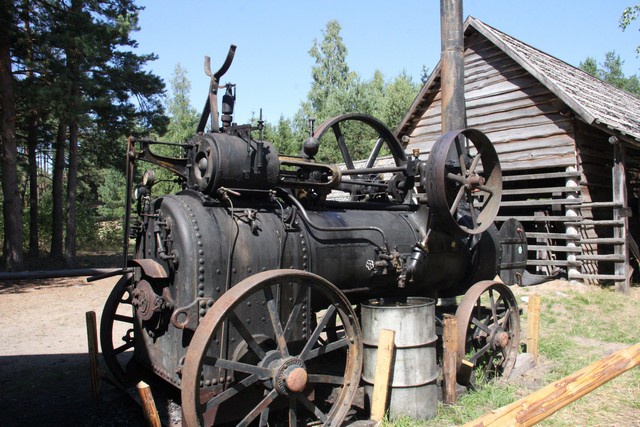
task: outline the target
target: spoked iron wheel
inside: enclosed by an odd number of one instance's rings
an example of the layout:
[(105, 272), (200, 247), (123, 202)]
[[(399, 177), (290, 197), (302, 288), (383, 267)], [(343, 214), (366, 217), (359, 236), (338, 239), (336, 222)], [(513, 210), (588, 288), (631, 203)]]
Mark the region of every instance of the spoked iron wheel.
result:
[(458, 328), (458, 352), (459, 360), (466, 359), (474, 365), (477, 380), (484, 382), (500, 376), (507, 378), (513, 369), (517, 357), (520, 332), (519, 312), (515, 297), (509, 288), (500, 282), (488, 281), (481, 281), (471, 287), (465, 294), (456, 312)]
[[(384, 123), (370, 115), (359, 113), (350, 113), (337, 116), (322, 123), (314, 132), (314, 137), (320, 142), (320, 151), (319, 160), (332, 163), (339, 162), (345, 165), (340, 189), (351, 193), (351, 200), (359, 200), (366, 196), (370, 196), (384, 193), (389, 187), (388, 183), (381, 181), (379, 174), (359, 174), (355, 173), (359, 169), (376, 167), (379, 157), (389, 156), (394, 160), (387, 162), (386, 166), (399, 166), (406, 162), (406, 157), (403, 147), (393, 133)], [(342, 159), (322, 159), (322, 153), (323, 148), (337, 143)], [(392, 185), (392, 193), (397, 192), (397, 198), (402, 196), (402, 188), (396, 188)], [(401, 180), (397, 180), (397, 186), (404, 186)]]
[(428, 200), (439, 221), (448, 231), (472, 234), (479, 234), (492, 225), (499, 208), (502, 192), (502, 174), (496, 151), (487, 137), (480, 131), (472, 129), (447, 132), (436, 141), (427, 161), (425, 186)]
[(121, 277), (112, 290), (104, 306), (100, 326), (100, 340), (103, 357), (108, 368), (116, 380), (123, 386), (126, 382), (126, 368), (133, 354), (134, 340), (134, 322), (131, 290), (133, 286), (131, 273), (127, 273)]
[[(231, 414), (235, 416), (234, 421), (238, 426), (287, 424), (291, 426), (311, 424), (340, 425), (350, 407), (359, 383), (362, 364), (362, 337), (355, 313), (346, 297), (331, 283), (312, 273), (293, 270), (274, 270), (257, 274), (240, 282), (220, 297), (209, 310), (193, 336), (185, 359), (182, 382), (182, 398), (183, 420), (187, 426), (208, 425), (225, 421), (219, 417)], [(341, 325), (340, 333), (329, 333), (334, 316), (336, 324)]]

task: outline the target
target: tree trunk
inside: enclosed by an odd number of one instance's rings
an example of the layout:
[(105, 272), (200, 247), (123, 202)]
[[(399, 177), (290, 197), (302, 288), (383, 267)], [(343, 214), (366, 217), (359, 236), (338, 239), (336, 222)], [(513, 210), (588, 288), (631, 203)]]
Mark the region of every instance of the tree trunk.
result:
[(39, 236), (38, 213), (38, 176), (37, 153), (37, 131), (38, 117), (34, 112), (29, 118), (27, 142), (28, 146), (28, 164), (29, 186), (29, 255), (32, 257), (39, 257)]
[(68, 267), (75, 267), (77, 250), (76, 243), (77, 232), (76, 221), (76, 199), (77, 181), (78, 159), (78, 127), (77, 116), (72, 121), (69, 127), (69, 167), (67, 181), (67, 205), (66, 210), (67, 214), (66, 221), (65, 254), (65, 265)]
[(63, 259), (63, 227), (64, 223), (63, 212), (63, 178), (65, 166), (65, 150), (66, 128), (64, 120), (60, 119), (56, 140), (56, 148), (53, 168), (52, 189), (52, 237), (51, 242), (50, 257), (54, 259)]
[(12, 63), (10, 50), (11, 44), (10, 30), (13, 26), (12, 22), (13, 2), (5, 0), (0, 0), (0, 85), (2, 141), (2, 169), (3, 173), (2, 180), (2, 186), (4, 197), (3, 209), (4, 219), (4, 250), (3, 257), (7, 271), (18, 271), (22, 269), (23, 263), (23, 247), (22, 216), (21, 201), (18, 187), (17, 166), (16, 122), (15, 101), (13, 89)]

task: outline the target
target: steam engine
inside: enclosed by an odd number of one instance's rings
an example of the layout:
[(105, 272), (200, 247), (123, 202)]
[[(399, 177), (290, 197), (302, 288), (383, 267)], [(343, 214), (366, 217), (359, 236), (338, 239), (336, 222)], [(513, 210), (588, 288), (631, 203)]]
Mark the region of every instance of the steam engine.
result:
[[(516, 223), (500, 235), (493, 223), (501, 196), (501, 172), (495, 149), (481, 132), (470, 129), (446, 133), (434, 145), (426, 161), (417, 152), (405, 155), (404, 146), (382, 122), (364, 114), (347, 114), (330, 120), (311, 132), (297, 157), (279, 155), (274, 145), (262, 139), (262, 126), (232, 124), (234, 93), (230, 84), (222, 103), (222, 125), (218, 124), (217, 99), (219, 79), (232, 62), (233, 47), (221, 69), (211, 76), (211, 89), (196, 136), (182, 145), (184, 157), (168, 158), (154, 153), (155, 141), (130, 139), (128, 149), (128, 180), (134, 206), (127, 208), (136, 218), (126, 220), (130, 237), (135, 238), (135, 251), (106, 305), (101, 328), (102, 349), (111, 372), (123, 383), (131, 379), (130, 363), (143, 365), (181, 391), (184, 424), (211, 424), (235, 420), (242, 424), (276, 422), (302, 423), (307, 418), (338, 425), (344, 417), (358, 385), (362, 360), (362, 341), (358, 320), (358, 304), (370, 298), (411, 296), (446, 297), (461, 295), (480, 281), (486, 289), (494, 289), (501, 318), (495, 320), (491, 334), (482, 338), (505, 355), (501, 369), (509, 369), (517, 342), (517, 309), (507, 286), (492, 281), (502, 268), (507, 285), (516, 282), (518, 269), (508, 245), (524, 244)], [(154, 172), (146, 171), (142, 183), (133, 190), (134, 166), (140, 159), (164, 167), (176, 175), (183, 188), (178, 194), (153, 195)], [(349, 151), (348, 132), (355, 124), (373, 130), (372, 151), (365, 161), (354, 160)], [(320, 162), (318, 154), (324, 144), (336, 144), (344, 160), (341, 165)], [(461, 344), (473, 347), (464, 324)], [(132, 348), (134, 363), (126, 360)], [(211, 115), (210, 131), (204, 128)]]

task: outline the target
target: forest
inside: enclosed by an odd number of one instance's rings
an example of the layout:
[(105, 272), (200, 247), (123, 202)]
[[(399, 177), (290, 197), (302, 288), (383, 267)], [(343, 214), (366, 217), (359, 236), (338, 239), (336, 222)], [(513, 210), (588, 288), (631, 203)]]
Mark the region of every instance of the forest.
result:
[[(190, 83), (184, 70), (178, 63), (168, 84), (152, 72), (156, 55), (136, 53), (135, 33), (143, 30), (137, 22), (141, 8), (132, 0), (0, 0), (0, 140), (2, 144), (2, 178), (0, 234), (3, 238), (2, 270), (19, 271), (41, 259), (69, 267), (75, 267), (79, 251), (120, 251), (123, 239), (122, 223), (125, 202), (125, 150), (127, 137), (133, 136), (180, 143), (187, 141), (195, 131), (200, 115), (190, 104)], [(328, 22), (320, 37), (310, 43), (309, 54), (314, 62), (309, 75), (311, 86), (293, 117), (280, 116), (276, 123), (264, 123), (263, 139), (274, 142), (280, 154), (297, 155), (309, 131), (311, 118), (317, 124), (336, 115), (349, 112), (361, 112), (373, 115), (394, 129), (408, 109), (428, 75), (426, 66), (417, 71), (418, 81), (407, 71), (389, 79), (377, 70), (370, 79), (364, 79), (347, 65), (348, 50), (340, 35), (341, 25), (335, 20)], [(622, 60), (615, 52), (608, 52), (603, 63), (587, 57), (580, 68), (636, 95), (640, 94), (640, 85), (636, 76), (625, 77), (621, 70)], [(166, 172), (157, 171), (160, 183), (155, 188), (161, 193), (179, 190), (178, 184)], [(637, 18), (637, 6), (628, 9), (624, 29)], [(339, 152), (328, 152), (328, 160), (338, 160)], [(164, 155), (180, 155), (166, 147)]]
[[(161, 141), (184, 142), (195, 132), (200, 114), (189, 104), (190, 84), (183, 68), (178, 63), (168, 88), (163, 80), (151, 71), (156, 55), (135, 53), (140, 7), (131, 0), (78, 0), (60, 1), (38, 0), (0, 1), (0, 118), (2, 149), (2, 205), (0, 233), (3, 237), (3, 270), (20, 272), (28, 261), (42, 259), (68, 267), (75, 266), (79, 251), (119, 251), (123, 238), (122, 223), (125, 195), (125, 150), (127, 136), (148, 137)], [(420, 87), (407, 72), (387, 81), (379, 71), (368, 81), (349, 69), (346, 59), (348, 51), (340, 36), (340, 23), (329, 21), (320, 40), (314, 40), (309, 52), (315, 63), (311, 71), (312, 87), (295, 116), (264, 124), (263, 138), (274, 142), (282, 154), (297, 154), (308, 131), (309, 118), (318, 123), (340, 113), (356, 111), (372, 114), (392, 126), (401, 119)], [(160, 180), (157, 191), (167, 192), (179, 189), (171, 177), (158, 170)], [(168, 149), (167, 155), (180, 155)]]

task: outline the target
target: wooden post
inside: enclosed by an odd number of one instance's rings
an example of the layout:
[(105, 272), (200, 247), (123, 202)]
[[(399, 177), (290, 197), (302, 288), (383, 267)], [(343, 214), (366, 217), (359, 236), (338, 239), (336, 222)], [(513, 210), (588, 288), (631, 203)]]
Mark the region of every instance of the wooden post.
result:
[(457, 320), (454, 315), (444, 314), (443, 349), (443, 401), (446, 405), (455, 403), (457, 398), (456, 393), (456, 383), (458, 362), (457, 347)]
[(539, 351), (539, 338), (540, 316), (541, 297), (537, 294), (529, 295), (528, 306), (527, 342), (527, 352), (533, 355), (534, 365), (538, 364), (537, 363)]
[(140, 381), (137, 385), (138, 392), (140, 396), (145, 418), (147, 420), (149, 427), (161, 427), (161, 425), (159, 417), (152, 394), (149, 385), (144, 382), (145, 381)]
[(491, 412), (463, 426), (464, 427), (498, 427), (511, 425), (524, 426), (532, 426), (547, 418), (562, 408), (630, 369), (640, 365), (640, 342), (610, 355), (566, 377), (548, 385), (529, 395), (511, 404)]
[(86, 312), (86, 321), (88, 345), (89, 365), (89, 371), (91, 384), (92, 396), (95, 402), (101, 402), (101, 397), (100, 378), (98, 360), (98, 346), (97, 329), (96, 314), (94, 311)]
[(614, 208), (613, 219), (622, 222), (622, 225), (618, 225), (614, 226), (613, 237), (623, 243), (614, 246), (614, 254), (623, 258), (623, 261), (615, 261), (615, 275), (624, 279), (615, 280), (615, 286), (617, 291), (625, 294), (629, 294), (630, 284), (630, 270), (628, 245), (626, 241), (626, 236), (629, 229), (626, 178), (625, 165), (626, 161), (625, 156), (625, 147), (618, 138), (611, 136), (608, 141), (613, 145), (613, 154), (612, 183), (613, 201), (619, 205)]
[(394, 342), (395, 334), (395, 330), (382, 329), (379, 336), (378, 345), (376, 356), (376, 367), (374, 379), (374, 384), (371, 408), (371, 414), (370, 419), (374, 421), (381, 421), (384, 417), (386, 411), (386, 407), (389, 387), (389, 382), (393, 360), (393, 356), (395, 348)]

